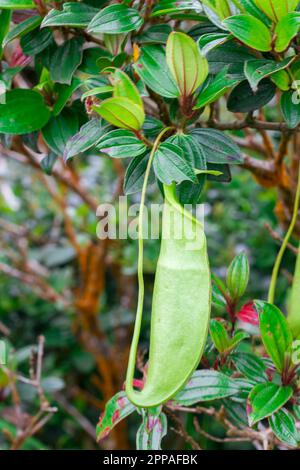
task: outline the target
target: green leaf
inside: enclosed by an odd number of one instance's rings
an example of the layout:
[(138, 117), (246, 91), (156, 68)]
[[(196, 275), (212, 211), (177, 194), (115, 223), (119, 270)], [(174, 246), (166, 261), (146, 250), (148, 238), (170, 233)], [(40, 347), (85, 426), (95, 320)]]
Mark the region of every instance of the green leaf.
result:
[(127, 130), (117, 129), (119, 130), (113, 130), (104, 135), (100, 140), (96, 146), (97, 149), (102, 151), (103, 153), (107, 153), (110, 157), (115, 158), (122, 158), (135, 157), (144, 153), (147, 147), (144, 143), (140, 140), (131, 132)]
[(238, 371), (242, 374), (247, 378), (256, 382), (263, 383), (267, 381), (268, 379), (266, 372), (266, 366), (262, 360), (258, 357), (253, 354), (241, 352), (233, 353), (230, 357), (233, 361)]
[(101, 33), (112, 34), (129, 32), (134, 30), (138, 30), (141, 26), (143, 24), (143, 20), (136, 9), (132, 8), (129, 8), (123, 4), (114, 4), (106, 7), (99, 12), (91, 21), (88, 26), (88, 32), (95, 33)]
[(249, 280), (249, 264), (247, 256), (245, 253), (241, 253), (235, 257), (231, 263), (228, 269), (227, 274), (227, 286), (229, 290), (230, 295), (232, 299), (237, 300), (242, 297), (246, 290)]
[(126, 73), (118, 69), (114, 73), (112, 78), (113, 86), (113, 97), (124, 97), (129, 99), (137, 105), (143, 108), (143, 103), (135, 84), (132, 82)]
[(156, 45), (149, 45), (141, 48), (141, 54), (138, 61), (134, 66), (135, 71), (150, 89), (163, 97), (172, 98), (178, 97), (179, 91), (173, 78), (167, 66), (164, 49), (160, 46)]
[(47, 155), (41, 160), (40, 165), (42, 169), (47, 175), (51, 175), (55, 163), (56, 163), (58, 156), (58, 154), (51, 151), (50, 151), (48, 155)]
[(286, 354), (290, 353), (292, 345), (293, 339), (289, 326), (285, 317), (279, 309), (275, 306), (266, 302), (256, 301), (255, 305), (259, 314), (260, 329), (263, 343), (268, 354), (273, 361), (278, 371), (281, 372), (284, 370)]
[(150, 26), (147, 30), (142, 32), (137, 38), (140, 44), (161, 44), (165, 45), (167, 41), (168, 37), (172, 30), (170, 26), (167, 24), (158, 24), (156, 25)]
[(214, 32), (212, 33), (203, 34), (200, 38), (199, 37), (198, 44), (202, 54), (205, 56), (209, 51), (222, 44), (231, 39), (232, 39), (232, 36), (227, 33)]
[(151, 408), (147, 410), (142, 408), (142, 413), (143, 419), (142, 423), (137, 432), (136, 437), (136, 450), (161, 450), (161, 441), (163, 437), (167, 434), (167, 419), (165, 414), (161, 413), (160, 409), (156, 410), (152, 410)]
[[(148, 153), (143, 155), (133, 158), (129, 164), (126, 171), (124, 181), (124, 194), (127, 195), (133, 194), (141, 191), (143, 186), (144, 176), (148, 162), (149, 156)], [(152, 167), (149, 178), (149, 184), (151, 184), (155, 181), (155, 177)]]
[(0, 10), (0, 60), (2, 59), (3, 53), (3, 48), (5, 45), (5, 38), (9, 30), (12, 13), (11, 11), (7, 10)]
[(235, 87), (228, 98), (227, 105), (228, 110), (235, 113), (236, 112), (248, 113), (256, 110), (261, 108), (271, 101), (274, 96), (276, 92), (276, 86), (268, 79), (263, 79), (259, 84), (256, 92), (254, 93), (249, 84), (248, 81), (244, 81)]
[(208, 52), (207, 57), (209, 64), (210, 73), (214, 75), (218, 74), (225, 69), (232, 77), (240, 80), (244, 80), (244, 61), (256, 58), (250, 50), (250, 49), (243, 45), (234, 41), (229, 41), (219, 46)]
[(235, 331), (234, 335), (231, 339), (229, 347), (227, 351), (231, 351), (235, 349), (242, 341), (249, 338), (249, 334), (247, 332), (240, 330), (236, 330), (238, 331)]
[(182, 96), (186, 97), (192, 95), (195, 91), (205, 80), (208, 74), (208, 63), (206, 58), (202, 56), (198, 47), (194, 40), (189, 36), (180, 32), (172, 32), (168, 39), (166, 47), (166, 58), (167, 64), (173, 75)]
[(290, 412), (283, 408), (278, 411), (269, 418), (269, 422), (273, 432), (280, 441), (293, 447), (297, 447), (300, 439), (298, 431), (296, 425), (295, 419)]
[(101, 416), (96, 428), (96, 433), (97, 441), (104, 439), (117, 424), (132, 413), (136, 409), (134, 406), (128, 399), (125, 392), (119, 392), (110, 400), (106, 404), (104, 413)]
[(251, 47), (256, 50), (266, 52), (272, 50), (272, 37), (270, 32), (266, 25), (261, 21), (255, 17), (245, 14), (230, 17), (223, 21), (223, 25), (238, 39), (245, 44)]
[(277, 25), (275, 29), (276, 40), (275, 41), (275, 49), (277, 52), (281, 52), (285, 51), (288, 47), (292, 39), (296, 36), (299, 31), (300, 23), (300, 13), (294, 12), (296, 13), (290, 13), (281, 19)]
[(15, 135), (29, 133), (41, 129), (48, 121), (51, 113), (44, 103), (43, 97), (38, 93), (34, 91), (25, 89), (14, 89), (6, 93), (6, 100), (5, 104), (0, 104), (0, 133), (14, 134)]
[(82, 126), (77, 134), (73, 135), (69, 140), (66, 145), (64, 153), (64, 160), (67, 161), (68, 159), (73, 157), (88, 150), (99, 142), (102, 137), (109, 129), (107, 125), (104, 126), (100, 119), (94, 118), (89, 121)]
[(76, 113), (66, 108), (59, 116), (54, 116), (49, 120), (47, 124), (42, 130), (42, 134), (45, 141), (49, 147), (55, 154), (59, 155), (63, 155), (65, 150), (66, 145), (68, 141), (78, 130), (79, 126), (78, 117)]
[(72, 80), (73, 75), (77, 68), (81, 63), (83, 54), (82, 50), (82, 46), (83, 42), (81, 38), (73, 38), (63, 43), (60, 47), (57, 47), (52, 56), (50, 66), (50, 74), (53, 81), (64, 84), (70, 84)]
[(284, 119), (287, 124), (289, 128), (294, 129), (299, 125), (300, 121), (300, 108), (299, 99), (296, 91), (289, 91), (283, 92), (281, 97), (280, 104), (281, 109)]
[(220, 321), (213, 319), (210, 322), (210, 332), (211, 338), (215, 346), (219, 353), (223, 353), (229, 348), (230, 344), (230, 339), (226, 330), (224, 326)]
[(207, 163), (226, 164), (237, 164), (242, 163), (243, 159), (239, 148), (235, 142), (229, 137), (222, 132), (212, 129), (200, 129), (196, 128), (191, 133), (192, 137), (197, 141), (201, 148), (203, 154), (205, 158)]
[(155, 153), (153, 164), (154, 171), (158, 179), (165, 184), (170, 185), (174, 182), (179, 183), (185, 180), (188, 180), (193, 182), (197, 182), (197, 178), (194, 172), (192, 165), (185, 159), (181, 148), (176, 145), (168, 143), (164, 143), (160, 145)]
[(30, 32), (22, 36), (20, 41), (23, 52), (26, 55), (32, 56), (36, 55), (42, 51), (53, 43), (53, 35), (51, 30), (48, 28), (41, 30), (37, 29)]
[(256, 59), (245, 62), (244, 72), (247, 79), (253, 91), (256, 92), (258, 88), (258, 84), (262, 81), (261, 80), (275, 73), (288, 67), (293, 60), (294, 59), (290, 57), (280, 62), (270, 61), (263, 59)]
[(290, 398), (292, 397), (293, 393), (292, 387), (282, 387), (276, 384), (268, 382), (269, 383), (259, 384), (254, 387), (249, 396), (249, 400), (251, 408), (251, 412), (248, 417), (250, 426), (252, 426), (261, 420), (272, 415), (285, 405)]
[(33, 1), (29, 0), (0, 0), (0, 9), (10, 9), (14, 10), (31, 9), (35, 9), (36, 5)]
[(71, 84), (69, 85), (62, 84), (56, 83), (54, 89), (57, 95), (57, 99), (53, 107), (53, 112), (54, 116), (56, 116), (60, 113), (67, 103), (68, 101), (76, 90), (81, 86), (82, 82), (77, 77), (73, 77)]
[(226, 93), (235, 85), (241, 81), (228, 75), (228, 70), (229, 69), (225, 68), (205, 86), (201, 90), (196, 103), (194, 109), (198, 109), (203, 107), (218, 100), (222, 96)]
[(111, 124), (117, 127), (130, 130), (140, 130), (143, 124), (145, 118), (144, 109), (134, 103), (130, 100), (126, 98), (119, 97), (117, 98), (110, 98), (104, 101), (98, 106), (93, 106), (93, 109), (101, 116)]
[(172, 405), (191, 406), (199, 402), (208, 401), (232, 396), (239, 393), (240, 389), (238, 384), (228, 376), (220, 372), (211, 370), (201, 370), (195, 372), (184, 388), (175, 396), (171, 402)]
[(276, 23), (284, 17), (288, 13), (295, 10), (300, 0), (254, 0), (255, 4), (274, 22)]
[(98, 13), (99, 9), (83, 3), (67, 2), (62, 5), (63, 9), (61, 10), (52, 9), (45, 17), (43, 20), (41, 27), (52, 26), (60, 26), (79, 27), (83, 28), (87, 26), (96, 14)]
[(200, 3), (196, 0), (162, 0), (156, 4), (153, 9), (150, 17), (154, 17), (169, 14), (176, 13), (179, 11), (192, 10), (201, 11), (201, 7)]
[(13, 27), (5, 37), (3, 45), (5, 46), (7, 44), (11, 41), (18, 37), (20, 38), (21, 37), (25, 34), (37, 28), (40, 24), (42, 20), (41, 16), (35, 15), (28, 18), (22, 22)]
[(180, 147), (184, 155), (184, 157), (190, 164), (193, 168), (201, 170), (206, 170), (206, 160), (200, 145), (196, 139), (192, 135), (188, 135), (181, 133), (179, 133), (167, 139), (167, 142), (174, 144)]

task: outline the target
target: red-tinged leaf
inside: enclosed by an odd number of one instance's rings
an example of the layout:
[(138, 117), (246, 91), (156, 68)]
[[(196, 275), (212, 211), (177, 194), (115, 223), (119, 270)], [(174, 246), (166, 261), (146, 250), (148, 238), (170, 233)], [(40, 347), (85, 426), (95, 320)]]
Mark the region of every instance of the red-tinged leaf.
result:
[(258, 326), (259, 324), (258, 314), (256, 310), (255, 309), (253, 301), (251, 301), (244, 305), (236, 315), (239, 320), (245, 323), (246, 323), (250, 324), (254, 326)]
[(125, 392), (119, 392), (106, 404), (104, 413), (100, 414), (100, 419), (97, 425), (96, 429), (96, 433), (97, 441), (104, 439), (117, 424), (132, 413), (135, 409), (135, 407), (128, 399)]
[(167, 431), (167, 421), (166, 416), (159, 408), (157, 409), (142, 410), (143, 418), (142, 424), (138, 430), (136, 437), (136, 444), (137, 450), (161, 450), (161, 442), (162, 438), (166, 435)]

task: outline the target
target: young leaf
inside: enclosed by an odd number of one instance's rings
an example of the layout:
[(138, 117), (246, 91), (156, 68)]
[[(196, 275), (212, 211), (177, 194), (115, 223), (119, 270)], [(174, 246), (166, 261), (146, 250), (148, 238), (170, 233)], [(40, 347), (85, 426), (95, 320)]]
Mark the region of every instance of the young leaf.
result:
[(239, 148), (235, 142), (229, 137), (222, 132), (212, 129), (201, 129), (195, 128), (191, 133), (192, 136), (197, 142), (200, 146), (203, 154), (205, 158), (207, 163), (226, 164), (235, 164), (242, 163), (242, 157), (241, 152)]
[(189, 381), (183, 389), (172, 399), (171, 403), (172, 405), (191, 406), (199, 402), (208, 401), (232, 396), (240, 392), (240, 386), (232, 379), (228, 376), (220, 372), (211, 370), (202, 370), (194, 372), (194, 373)]
[(296, 425), (295, 419), (290, 412), (283, 408), (278, 411), (269, 418), (269, 422), (273, 432), (280, 441), (293, 447), (297, 447), (300, 440), (300, 437)]
[(260, 329), (263, 343), (268, 354), (273, 361), (278, 371), (282, 372), (285, 365), (285, 355), (291, 351), (293, 337), (286, 319), (279, 309), (275, 306), (266, 302), (257, 302), (256, 300), (255, 305), (259, 313)]
[(278, 52), (282, 52), (286, 50), (292, 40), (297, 34), (299, 30), (300, 26), (300, 15), (299, 11), (294, 13), (290, 13), (282, 18), (277, 25), (275, 29), (276, 40), (275, 41), (275, 50)]
[(151, 17), (155, 17), (168, 14), (175, 13), (179, 11), (190, 10), (194, 10), (201, 11), (201, 6), (197, 0), (160, 0), (157, 5), (155, 5), (151, 13)]
[(149, 45), (141, 48), (141, 53), (139, 59), (134, 66), (135, 71), (150, 89), (162, 96), (168, 98), (173, 98), (178, 97), (179, 91), (173, 78), (167, 66), (164, 49), (160, 46), (156, 45)]
[(130, 79), (127, 74), (122, 71), (118, 69), (114, 72), (112, 80), (113, 84), (113, 97), (124, 97), (129, 99), (137, 105), (143, 108), (143, 103), (138, 91), (134, 83)]
[(123, 4), (114, 4), (106, 7), (99, 12), (92, 20), (89, 24), (87, 31), (93, 33), (102, 33), (111, 34), (124, 33), (135, 30), (138, 30), (143, 23), (143, 20), (136, 9), (130, 8)]
[(52, 26), (59, 26), (80, 27), (84, 28), (88, 25), (93, 18), (98, 12), (98, 9), (84, 3), (68, 2), (62, 4), (63, 9), (61, 10), (52, 9), (45, 17), (42, 22), (41, 27)]
[(79, 132), (71, 137), (67, 143), (65, 148), (64, 155), (64, 160), (66, 161), (74, 156), (84, 152), (88, 150), (92, 147), (96, 145), (104, 134), (108, 131), (108, 126), (104, 126), (100, 119), (94, 118), (89, 121), (80, 128)]
[(153, 164), (154, 171), (157, 177), (162, 183), (170, 185), (174, 182), (179, 183), (185, 180), (188, 180), (197, 183), (197, 178), (191, 165), (184, 157), (181, 149), (176, 145), (168, 143), (164, 143), (160, 145), (155, 153)]
[(231, 295), (232, 299), (237, 300), (242, 297), (246, 290), (249, 280), (249, 264), (247, 256), (245, 253), (241, 253), (235, 257), (231, 263), (228, 269), (227, 274), (227, 286)]
[(265, 24), (255, 17), (245, 14), (241, 14), (243, 15), (238, 15), (228, 18), (223, 21), (223, 25), (238, 39), (245, 44), (259, 51), (266, 52), (272, 50), (272, 38), (271, 34), (269, 30)]
[(101, 116), (111, 124), (122, 129), (135, 130), (137, 131), (140, 130), (143, 124), (145, 117), (144, 111), (142, 107), (137, 105), (133, 102), (127, 98), (120, 97), (116, 98), (114, 97), (106, 100), (101, 103), (97, 106), (93, 106), (93, 109)]
[(202, 56), (198, 47), (194, 40), (189, 36), (180, 32), (172, 32), (168, 39), (166, 49), (166, 58), (168, 66), (171, 71), (180, 91), (181, 95), (185, 97), (192, 95), (195, 91), (204, 81), (208, 74), (208, 63), (206, 58)]
[(274, 22), (277, 23), (283, 17), (289, 13), (295, 10), (300, 0), (254, 0), (255, 4)]
[(142, 411), (143, 419), (142, 423), (137, 432), (136, 437), (136, 446), (137, 450), (161, 450), (161, 441), (163, 437), (167, 434), (167, 419), (165, 414), (161, 412), (160, 408), (152, 410), (151, 408), (147, 410), (143, 409)]
[(13, 10), (34, 9), (36, 8), (36, 4), (31, 0), (0, 0), (0, 9), (11, 9)]
[(258, 84), (257, 91), (254, 93), (249, 84), (248, 81), (244, 81), (235, 87), (228, 98), (227, 105), (228, 110), (235, 113), (236, 112), (248, 113), (256, 110), (261, 108), (271, 101), (274, 96), (276, 92), (276, 87), (268, 78), (263, 80)]
[(119, 129), (113, 130), (105, 134), (100, 140), (96, 146), (96, 148), (104, 153), (107, 153), (110, 157), (115, 158), (120, 158), (135, 157), (144, 153), (146, 149), (146, 145), (134, 135), (131, 131)]
[(121, 421), (132, 413), (136, 408), (128, 399), (125, 392), (119, 392), (110, 400), (106, 404), (104, 413), (100, 417), (100, 419), (97, 425), (96, 432), (97, 441), (98, 441), (106, 437), (115, 426)]
[(220, 321), (213, 319), (210, 322), (210, 334), (213, 342), (216, 348), (221, 355), (223, 353), (229, 348), (230, 344), (230, 339), (226, 330), (224, 326)]
[(281, 109), (284, 119), (287, 124), (289, 128), (294, 129), (297, 127), (300, 122), (300, 104), (295, 102), (295, 98), (296, 91), (287, 91), (282, 94), (280, 104)]
[(14, 134), (14, 135), (30, 133), (40, 129), (47, 123), (50, 117), (50, 112), (45, 104), (42, 96), (38, 93), (32, 90), (22, 89), (14, 89), (6, 93), (5, 103), (0, 105), (0, 133)]
[(249, 422), (250, 426), (252, 426), (261, 420), (272, 415), (285, 405), (290, 398), (292, 397), (293, 393), (292, 387), (282, 387), (276, 384), (268, 382), (268, 383), (259, 384), (254, 387), (249, 396), (249, 402), (251, 407), (251, 411), (249, 415)]

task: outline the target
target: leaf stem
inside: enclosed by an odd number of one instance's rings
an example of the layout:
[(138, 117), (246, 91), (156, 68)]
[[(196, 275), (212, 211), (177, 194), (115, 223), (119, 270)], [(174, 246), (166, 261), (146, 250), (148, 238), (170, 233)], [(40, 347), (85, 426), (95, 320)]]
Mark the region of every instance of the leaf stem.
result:
[(279, 251), (273, 268), (271, 280), (269, 289), (268, 298), (268, 302), (272, 304), (274, 303), (276, 285), (278, 277), (279, 271), (283, 257), (283, 256), (288, 245), (289, 240), (294, 230), (297, 220), (299, 208), (300, 198), (300, 163), (299, 165), (297, 186), (294, 205), (291, 223), (282, 243), (281, 247)]

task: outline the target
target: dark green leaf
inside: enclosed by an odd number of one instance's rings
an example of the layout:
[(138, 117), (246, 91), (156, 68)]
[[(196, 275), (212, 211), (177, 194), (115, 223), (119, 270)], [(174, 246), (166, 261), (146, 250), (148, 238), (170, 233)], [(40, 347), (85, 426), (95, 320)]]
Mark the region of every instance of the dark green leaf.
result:
[(14, 39), (18, 37), (20, 38), (21, 37), (25, 34), (37, 28), (40, 24), (42, 20), (41, 16), (35, 15), (28, 18), (22, 22), (13, 27), (5, 37), (4, 42), (4, 46)]
[(101, 119), (94, 118), (82, 126), (77, 134), (70, 138), (65, 148), (64, 155), (64, 160), (66, 161), (70, 158), (86, 151), (97, 144), (101, 138), (109, 129), (107, 125), (104, 126)]
[(145, 31), (137, 37), (138, 41), (142, 44), (165, 44), (167, 41), (169, 35), (172, 30), (170, 26), (167, 24), (157, 24), (159, 25), (155, 25), (151, 26)]
[(49, 154), (44, 157), (41, 161), (40, 164), (42, 169), (46, 174), (51, 175), (53, 167), (58, 158), (58, 154), (53, 152), (49, 152)]
[(243, 80), (244, 78), (243, 67), (244, 69), (244, 62), (256, 58), (249, 49), (242, 45), (232, 41), (219, 45), (207, 54), (207, 58), (209, 62), (210, 70), (210, 74), (215, 74), (219, 73), (225, 69), (228, 70), (228, 74), (233, 75), (232, 79), (233, 78)]
[(286, 404), (288, 400), (292, 397), (293, 393), (293, 389), (290, 387), (282, 387), (276, 384), (268, 382), (269, 383), (260, 384), (256, 385), (250, 394), (249, 399), (251, 408), (251, 412), (249, 416), (249, 422), (250, 426), (252, 426), (259, 421), (265, 418), (270, 416), (276, 412)]
[[(136, 193), (141, 191), (143, 185), (144, 177), (149, 157), (148, 153), (141, 156), (136, 157), (132, 159), (128, 166), (125, 174), (124, 183), (124, 194), (128, 195)], [(152, 184), (155, 180), (154, 174), (152, 168), (149, 179), (149, 184)]]
[(15, 134), (15, 135), (29, 133), (41, 129), (48, 121), (51, 113), (44, 103), (43, 97), (38, 93), (34, 91), (25, 89), (14, 89), (6, 93), (6, 100), (5, 104), (0, 104), (0, 133)]
[(289, 128), (293, 129), (297, 127), (300, 122), (300, 106), (299, 99), (297, 91), (287, 91), (282, 93), (280, 104), (281, 109), (284, 119), (287, 124)]
[(123, 33), (139, 29), (142, 24), (143, 24), (143, 20), (136, 9), (132, 8), (129, 8), (123, 4), (114, 4), (106, 7), (99, 12), (91, 21), (88, 26), (88, 32), (97, 33), (103, 33), (110, 34)]
[(60, 47), (58, 47), (55, 51), (52, 56), (50, 66), (50, 74), (53, 81), (64, 84), (70, 84), (74, 73), (77, 68), (82, 60), (82, 45), (83, 41), (79, 38), (73, 38), (63, 43)]
[(42, 23), (42, 27), (51, 26), (58, 26), (81, 27), (86, 27), (97, 13), (98, 13), (98, 9), (84, 3), (67, 2), (62, 5), (64, 10), (58, 10), (54, 9), (49, 12), (44, 18)]
[(291, 62), (294, 58), (287, 58), (280, 62), (271, 61), (271, 60), (266, 61), (265, 59), (256, 59), (248, 61), (245, 64), (244, 72), (247, 79), (254, 93), (258, 90), (258, 85), (261, 81), (263, 79), (275, 73), (288, 67)]
[(206, 106), (211, 103), (215, 102), (217, 100), (231, 89), (235, 85), (241, 80), (232, 78), (228, 74), (228, 68), (225, 68), (214, 78), (210, 81), (202, 88), (197, 100), (196, 104), (194, 109), (196, 109)]
[(49, 47), (52, 42), (53, 44), (53, 35), (51, 29), (47, 28), (42, 30), (37, 29), (30, 32), (21, 37), (21, 42), (22, 50), (25, 55), (33, 56), (41, 52), (47, 47)]
[(260, 358), (252, 354), (248, 353), (238, 352), (240, 353), (235, 353), (230, 356), (234, 363), (238, 371), (246, 377), (251, 380), (262, 383), (266, 382), (267, 378), (266, 371), (266, 366)]
[(120, 158), (135, 157), (144, 153), (146, 149), (146, 145), (140, 140), (130, 131), (124, 130), (118, 129), (120, 130), (113, 130), (104, 135), (100, 140), (96, 146), (97, 149), (107, 154), (111, 157), (116, 158)]
[(185, 180), (188, 180), (194, 182), (198, 182), (192, 166), (184, 157), (182, 150), (176, 145), (168, 143), (164, 143), (160, 145), (155, 153), (153, 164), (154, 171), (158, 179), (163, 183), (169, 185), (173, 182), (179, 183)]
[(228, 110), (232, 112), (239, 112), (246, 113), (254, 111), (261, 108), (271, 101), (275, 94), (276, 90), (276, 86), (268, 79), (263, 79), (259, 84), (256, 93), (254, 93), (249, 84), (248, 81), (244, 81), (236, 87), (234, 89), (231, 93), (228, 99), (227, 106)]
[(211, 129), (206, 129), (194, 129), (191, 134), (201, 147), (203, 155), (208, 163), (224, 164), (237, 164), (242, 162), (242, 156), (239, 148), (233, 140), (229, 137), (223, 133), (217, 130)]
[(192, 377), (186, 385), (174, 398), (171, 403), (176, 405), (177, 404), (183, 406), (191, 406), (199, 402), (213, 400), (233, 396), (239, 392), (239, 385), (237, 385), (235, 381), (228, 376), (220, 372), (211, 370), (201, 370), (195, 372)]
[(149, 45), (141, 48), (141, 54), (138, 61), (134, 66), (135, 70), (148, 87), (160, 95), (169, 98), (173, 98), (179, 96), (179, 91), (173, 78), (167, 66), (164, 49), (160, 46), (156, 45)]
[(53, 116), (42, 130), (42, 134), (45, 141), (52, 151), (58, 155), (63, 155), (65, 150), (66, 145), (68, 141), (78, 130), (79, 125), (78, 118), (77, 114), (76, 114), (70, 110), (66, 109), (58, 116)]
[(53, 112), (54, 116), (56, 116), (60, 113), (74, 93), (81, 85), (81, 81), (77, 78), (75, 77), (74, 76), (70, 85), (61, 84), (57, 83), (54, 88), (56, 93), (57, 93), (57, 99), (53, 107)]
[(275, 413), (269, 418), (269, 422), (273, 432), (280, 441), (293, 447), (297, 447), (299, 442), (300, 438), (296, 425), (295, 419), (290, 412), (283, 408)]

